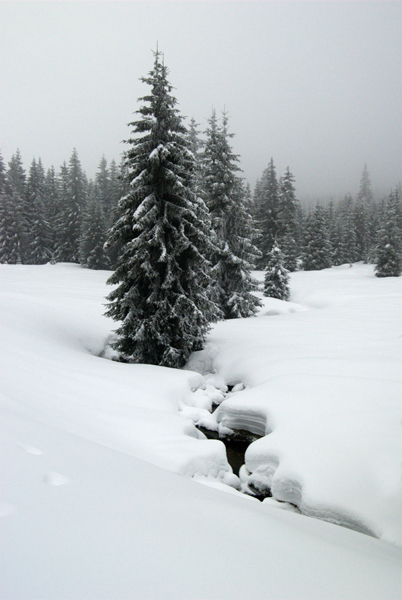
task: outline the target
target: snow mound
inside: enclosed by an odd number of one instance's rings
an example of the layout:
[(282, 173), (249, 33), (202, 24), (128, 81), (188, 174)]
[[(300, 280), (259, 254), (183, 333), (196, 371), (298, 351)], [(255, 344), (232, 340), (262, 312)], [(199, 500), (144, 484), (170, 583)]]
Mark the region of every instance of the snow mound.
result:
[[(371, 379), (357, 378), (339, 378), (320, 376), (292, 375), (273, 378), (264, 384), (227, 398), (215, 412), (218, 425), (233, 429), (243, 429), (265, 436), (253, 442), (246, 451), (246, 467), (250, 475), (246, 483), (256, 489), (270, 491), (274, 499), (296, 505), (303, 514), (320, 518), (396, 542), (398, 533), (396, 529), (400, 514), (399, 449), (399, 424), (386, 408), (399, 400), (399, 386), (392, 381), (383, 382), (380, 391)], [(387, 437), (375, 444), (379, 431), (387, 432)], [(384, 477), (384, 467), (388, 478), (385, 490), (380, 483)], [(380, 399), (384, 410), (378, 411), (378, 403)]]
[(233, 396), (218, 407), (215, 416), (216, 421), (221, 429), (238, 430), (245, 430), (259, 436), (263, 436), (271, 432), (272, 428), (269, 423), (269, 415), (265, 409), (254, 404), (252, 407), (244, 403), (244, 395)]
[(265, 318), (234, 320), (217, 324), (210, 335), (207, 348), (196, 358), (200, 362), (214, 350), (210, 366), (210, 382), (244, 381), (247, 389), (223, 400), (215, 414), (219, 429), (245, 429), (264, 436), (250, 445), (246, 453), (246, 469), (243, 473), (243, 485), (272, 493), (274, 499), (297, 505), (302, 512), (372, 534), (394, 544), (401, 544), (400, 407), (401, 371), (401, 278), (375, 278), (372, 266), (357, 264), (318, 271), (292, 273), (290, 284), (292, 298), (305, 309), (282, 315), (279, 319)]

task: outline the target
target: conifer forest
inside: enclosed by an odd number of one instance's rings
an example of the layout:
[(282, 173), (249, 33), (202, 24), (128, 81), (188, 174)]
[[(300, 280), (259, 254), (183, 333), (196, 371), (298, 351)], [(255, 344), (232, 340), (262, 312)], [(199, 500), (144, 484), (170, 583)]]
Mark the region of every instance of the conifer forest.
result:
[(297, 182), (289, 166), (283, 174), (277, 174), (274, 158), (268, 158), (266, 168), (252, 190), (241, 174), (240, 157), (234, 153), (228, 113), (212, 111), (205, 132), (192, 118), (188, 123), (179, 112), (162, 54), (156, 50), (152, 70), (142, 80), (149, 92), (138, 101), (137, 119), (129, 124), (131, 131), (120, 165), (102, 156), (94, 181), (87, 178), (76, 149), (57, 171), (54, 166), (46, 169), (40, 158), (32, 160), (28, 172), (24, 168), (20, 151), (16, 151), (6, 167), (0, 155), (0, 263), (36, 265), (61, 262), (79, 263), (83, 268), (113, 270), (109, 283), (119, 285), (110, 293), (107, 314), (120, 323), (115, 347), (125, 357), (137, 362), (182, 367), (193, 350), (202, 349), (210, 324), (218, 320), (252, 316), (261, 303), (252, 292), (258, 288), (251, 271), (256, 268), (265, 272), (264, 295), (288, 299), (288, 272), (318, 270), (354, 262), (374, 263), (377, 277), (400, 276), (402, 269), (402, 230), (401, 185), (391, 186), (388, 198), (374, 198), (367, 164), (363, 168), (359, 191), (355, 199), (347, 192), (343, 198), (305, 208), (297, 198)]

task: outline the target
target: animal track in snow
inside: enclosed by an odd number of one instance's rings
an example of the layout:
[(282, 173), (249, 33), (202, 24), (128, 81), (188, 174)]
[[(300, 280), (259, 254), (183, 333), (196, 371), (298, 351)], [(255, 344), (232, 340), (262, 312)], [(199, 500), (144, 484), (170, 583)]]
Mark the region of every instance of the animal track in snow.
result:
[(24, 451), (32, 455), (41, 455), (43, 454), (42, 450), (39, 449), (35, 447), (29, 445), (19, 444), (18, 446)]
[(71, 482), (71, 480), (67, 477), (66, 476), (56, 472), (49, 472), (44, 475), (44, 482), (52, 486), (61, 486), (67, 484)]

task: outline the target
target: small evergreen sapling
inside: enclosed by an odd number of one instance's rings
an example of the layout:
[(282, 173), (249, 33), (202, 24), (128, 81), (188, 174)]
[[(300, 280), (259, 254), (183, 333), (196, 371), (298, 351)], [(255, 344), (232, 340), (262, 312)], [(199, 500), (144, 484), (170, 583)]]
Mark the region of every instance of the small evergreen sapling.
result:
[(264, 296), (283, 300), (288, 300), (290, 295), (289, 282), (289, 273), (283, 264), (284, 260), (283, 254), (278, 246), (274, 244), (274, 246), (269, 254), (267, 267), (266, 268), (264, 280)]

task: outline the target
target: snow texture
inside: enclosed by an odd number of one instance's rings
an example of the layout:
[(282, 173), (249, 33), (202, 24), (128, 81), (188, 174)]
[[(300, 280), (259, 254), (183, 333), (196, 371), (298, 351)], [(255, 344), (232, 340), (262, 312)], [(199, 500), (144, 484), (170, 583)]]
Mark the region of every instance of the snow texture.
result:
[(306, 515), (314, 516), (370, 534), (395, 544), (401, 545), (400, 412), (401, 281), (389, 277), (380, 283), (374, 278), (373, 267), (358, 263), (352, 269), (347, 265), (317, 272), (296, 272), (291, 277), (292, 300), (303, 309), (288, 313), (288, 303), (267, 299), (258, 319), (218, 323), (209, 339), (209, 346), (190, 361), (190, 368), (203, 372), (207, 357), (211, 357), (209, 383), (243, 381), (248, 389), (225, 400), (214, 414), (220, 429), (246, 429), (264, 437), (250, 445), (246, 454), (246, 469), (271, 491), (275, 499), (295, 504)]
[[(36, 266), (0, 265), (1, 362), (0, 411), (2, 424), (0, 522), (3, 543), (0, 578), (0, 597), (9, 600), (117, 599), (144, 600), (194, 599), (335, 600), (396, 600), (400, 594), (400, 549), (389, 543), (397, 541), (399, 508), (399, 408), (394, 389), (399, 373), (399, 280), (375, 278), (371, 267), (358, 265), (308, 273), (291, 275), (292, 303), (264, 299), (260, 317), (220, 323), (212, 330), (206, 350), (195, 354), (190, 366), (203, 372), (118, 363), (104, 358), (112, 323), (102, 315), (108, 273), (66, 264)], [(214, 421), (216, 427), (241, 425), (267, 435), (250, 445), (239, 480), (230, 470), (222, 441), (204, 439), (186, 410)], [(253, 477), (264, 485), (271, 476), (273, 496), (261, 503), (236, 491)], [(380, 536), (381, 540), (323, 521), (329, 519)], [(212, 415), (208, 412), (213, 403), (221, 405)], [(225, 397), (228, 384), (236, 388)], [(297, 510), (320, 519), (307, 518)]]

